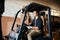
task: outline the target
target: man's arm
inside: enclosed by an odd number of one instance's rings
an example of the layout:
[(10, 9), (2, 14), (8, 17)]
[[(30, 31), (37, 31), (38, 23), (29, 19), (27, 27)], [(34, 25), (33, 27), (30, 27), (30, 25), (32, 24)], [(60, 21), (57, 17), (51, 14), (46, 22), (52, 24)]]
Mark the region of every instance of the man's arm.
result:
[(44, 17), (42, 15), (41, 18), (43, 22), (43, 27), (44, 25)]

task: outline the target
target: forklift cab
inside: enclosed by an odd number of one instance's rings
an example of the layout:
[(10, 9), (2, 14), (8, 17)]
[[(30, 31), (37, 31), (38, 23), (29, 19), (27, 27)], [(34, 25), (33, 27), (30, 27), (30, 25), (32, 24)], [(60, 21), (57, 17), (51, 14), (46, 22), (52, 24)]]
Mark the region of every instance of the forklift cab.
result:
[[(50, 7), (45, 6), (35, 3), (31, 3), (28, 5), (24, 7), (26, 8), (22, 8), (22, 13), (24, 14), (23, 21), (22, 19), (22, 24), (20, 28), (19, 30), (18, 28), (19, 32), (17, 40), (21, 40), (23, 38), (21, 36), (23, 35), (22, 32), (23, 34), (22, 30), (23, 32), (25, 25), (24, 27), (24, 23), (27, 12), (39, 11), (40, 12), (40, 16), (41, 16), (45, 17), (43, 18), (44, 22), (44, 30), (46, 34), (47, 32), (47, 37), (42, 36), (44, 37), (39, 39), (38, 40), (42, 39), (40, 40), (46, 40), (44, 39), (48, 40), (52, 40), (52, 34), (50, 26), (51, 22), (49, 21), (51, 20), (50, 17), (51, 19), (50, 15), (51, 17)], [(11, 30), (12, 32), (16, 21), (16, 20), (18, 13), (21, 12), (21, 10), (19, 10), (16, 15), (14, 21), (13, 25), (12, 26)], [(45, 34), (45, 36), (46, 36), (46, 35)]]

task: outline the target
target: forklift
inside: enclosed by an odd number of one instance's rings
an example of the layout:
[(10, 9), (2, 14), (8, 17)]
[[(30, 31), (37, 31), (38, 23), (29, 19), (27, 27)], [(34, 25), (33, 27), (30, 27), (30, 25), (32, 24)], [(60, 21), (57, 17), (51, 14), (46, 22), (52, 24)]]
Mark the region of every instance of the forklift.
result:
[[(37, 3), (34, 3), (34, 2), (30, 3), (29, 5), (25, 6), (25, 8), (23, 8), (18, 11), (15, 17), (14, 22), (13, 22), (13, 25), (12, 25), (11, 32), (9, 33), (9, 35), (8, 35), (8, 40), (25, 40), (25, 39), (23, 39), (22, 35), (23, 36), (23, 30), (27, 29), (26, 26), (24, 26), (24, 21), (25, 21), (25, 19), (27, 12), (33, 12), (33, 11), (37, 10), (42, 12), (47, 11), (47, 14), (46, 13), (44, 14), (43, 12), (41, 15), (43, 16), (46, 15), (48, 20), (47, 20), (47, 24), (48, 26), (47, 27), (48, 28), (48, 34), (49, 36), (48, 37), (45, 37), (43, 36), (42, 38), (40, 38), (38, 40), (52, 40), (52, 31), (51, 31), (51, 11), (50, 10), (52, 9), (51, 8), (43, 5), (41, 5)], [(19, 13), (23, 13), (24, 14), (24, 17), (23, 16), (22, 25), (19, 27), (19, 29), (18, 28), (19, 32), (14, 32), (13, 28), (14, 28), (14, 27), (16, 20)], [(13, 35), (14, 33), (15, 35)], [(21, 11), (22, 10), (22, 12)], [(43, 10), (45, 10), (43, 11)], [(45, 20), (46, 21), (46, 20)], [(45, 23), (46, 24), (46, 23)], [(27, 40), (27, 39), (26, 40)], [(35, 39), (34, 40), (35, 40)]]

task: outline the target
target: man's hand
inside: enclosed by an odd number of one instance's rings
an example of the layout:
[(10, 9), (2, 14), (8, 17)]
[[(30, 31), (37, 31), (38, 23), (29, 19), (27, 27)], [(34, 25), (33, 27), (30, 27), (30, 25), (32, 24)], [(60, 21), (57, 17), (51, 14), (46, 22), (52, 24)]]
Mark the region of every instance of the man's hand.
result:
[(38, 27), (34, 27), (36, 26), (32, 27), (33, 30), (38, 31)]

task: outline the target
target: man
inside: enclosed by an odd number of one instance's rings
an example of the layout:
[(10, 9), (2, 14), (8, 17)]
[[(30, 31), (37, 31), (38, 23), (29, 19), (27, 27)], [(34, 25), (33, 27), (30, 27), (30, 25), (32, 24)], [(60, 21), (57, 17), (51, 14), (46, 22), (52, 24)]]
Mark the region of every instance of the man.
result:
[(28, 40), (32, 40), (32, 36), (36, 36), (41, 34), (43, 30), (43, 28), (42, 19), (40, 17), (38, 12), (36, 11), (34, 11), (34, 18), (31, 25), (32, 26), (32, 30), (28, 33), (27, 38), (28, 36)]
[(2, 15), (4, 11), (4, 0), (1, 0), (0, 3), (0, 40), (3, 40), (2, 35), (2, 31), (1, 20)]

